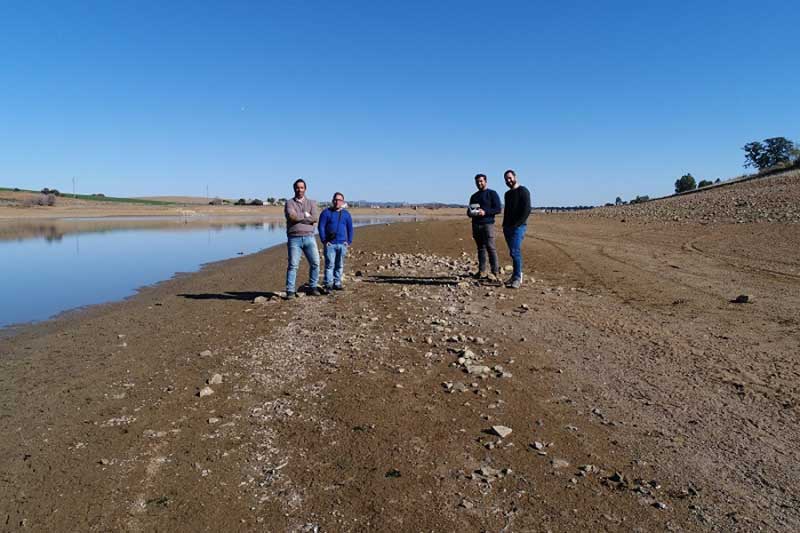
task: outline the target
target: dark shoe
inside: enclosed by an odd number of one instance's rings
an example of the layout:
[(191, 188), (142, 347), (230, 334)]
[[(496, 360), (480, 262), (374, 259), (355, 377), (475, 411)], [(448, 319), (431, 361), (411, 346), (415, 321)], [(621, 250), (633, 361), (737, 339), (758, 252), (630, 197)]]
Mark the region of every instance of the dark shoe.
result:
[(297, 298), (297, 296), (296, 292), (287, 292), (285, 297), (283, 298), (286, 300)]
[(344, 287), (341, 285), (334, 285), (333, 290), (340, 291), (344, 290)]
[(331, 292), (331, 287), (326, 285), (319, 288), (320, 292), (324, 295), (329, 295)]
[(516, 278), (512, 278), (506, 285), (507, 288), (515, 289), (519, 289), (521, 285), (521, 279)]
[(315, 287), (311, 289), (309, 293), (310, 296), (321, 296), (322, 293), (320, 292), (319, 288)]

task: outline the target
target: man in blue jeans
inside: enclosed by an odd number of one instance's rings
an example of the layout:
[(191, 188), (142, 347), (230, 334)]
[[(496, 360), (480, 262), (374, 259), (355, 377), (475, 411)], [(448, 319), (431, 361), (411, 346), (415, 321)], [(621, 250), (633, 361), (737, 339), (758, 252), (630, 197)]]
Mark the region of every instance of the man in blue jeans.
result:
[(512, 277), (506, 282), (506, 287), (516, 289), (520, 287), (522, 282), (522, 259), (521, 248), (527, 225), (527, 220), (531, 211), (530, 193), (527, 188), (518, 184), (515, 170), (508, 169), (504, 174), (504, 180), (509, 189), (505, 194), (505, 203), (503, 221), (503, 232), (512, 259), (513, 269)]
[(286, 299), (296, 298), (296, 279), (301, 253), (305, 256), (309, 264), (309, 279), (310, 295), (319, 297), (320, 293), (317, 286), (319, 274), (319, 256), (314, 229), (318, 216), (318, 208), (316, 202), (306, 197), (306, 184), (304, 180), (298, 179), (293, 183), (294, 197), (286, 202), (284, 212), (286, 220), (287, 230), (288, 265), (286, 279)]
[(325, 258), (325, 268), (323, 286), (325, 291), (336, 290), (343, 290), (342, 277), (344, 262), (348, 248), (352, 245), (353, 235), (352, 217), (346, 209), (345, 199), (342, 193), (337, 192), (333, 195), (331, 207), (323, 211), (320, 217), (319, 228), (319, 234), (323, 245)]

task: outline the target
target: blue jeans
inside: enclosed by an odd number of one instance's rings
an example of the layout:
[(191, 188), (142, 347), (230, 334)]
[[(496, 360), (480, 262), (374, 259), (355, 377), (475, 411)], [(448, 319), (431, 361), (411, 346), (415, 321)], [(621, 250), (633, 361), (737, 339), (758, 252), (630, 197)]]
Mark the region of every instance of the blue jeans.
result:
[(503, 230), (504, 236), (512, 259), (513, 269), (512, 279), (522, 279), (522, 257), (521, 250), (522, 242), (524, 238), (527, 226), (528, 225), (524, 224), (517, 227), (504, 227)]
[(315, 235), (307, 236), (289, 236), (287, 244), (288, 252), (288, 265), (286, 277), (286, 292), (296, 292), (295, 288), (297, 272), (299, 265), (301, 253), (305, 256), (310, 265), (309, 280), (309, 284), (312, 289), (317, 286), (319, 275), (319, 255)]
[(342, 283), (342, 277), (344, 262), (348, 248), (346, 244), (327, 244), (325, 248), (325, 261), (324, 286), (329, 288), (333, 286), (341, 287)]

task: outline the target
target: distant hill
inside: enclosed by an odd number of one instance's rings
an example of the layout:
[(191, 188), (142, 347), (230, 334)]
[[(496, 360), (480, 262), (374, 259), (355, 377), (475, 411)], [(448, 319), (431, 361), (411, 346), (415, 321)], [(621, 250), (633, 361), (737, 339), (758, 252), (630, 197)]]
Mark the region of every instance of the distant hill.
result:
[(759, 222), (800, 223), (800, 170), (790, 170), (765, 176), (757, 175), (722, 182), (714, 186), (631, 205), (609, 206), (596, 208), (586, 212), (586, 216), (649, 222), (722, 223), (748, 223)]
[(137, 197), (138, 200), (151, 201), (165, 202), (182, 204), (203, 205), (209, 205), (210, 199), (205, 197), (185, 196), (148, 196), (146, 197)]
[(404, 208), (415, 207), (436, 209), (439, 208), (466, 208), (466, 204), (452, 204), (437, 202), (430, 202), (416, 203), (402, 202), (380, 201), (356, 200), (347, 202), (350, 207), (354, 207), (367, 208), (371, 207), (388, 208)]

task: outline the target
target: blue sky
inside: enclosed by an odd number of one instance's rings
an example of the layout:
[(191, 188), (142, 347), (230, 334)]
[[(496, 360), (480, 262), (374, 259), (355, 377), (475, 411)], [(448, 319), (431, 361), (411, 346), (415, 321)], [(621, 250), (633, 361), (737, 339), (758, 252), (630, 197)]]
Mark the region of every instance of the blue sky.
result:
[(0, 186), (70, 189), (75, 175), (78, 192), (114, 195), (206, 195), (232, 197), (290, 196), (293, 178), (305, 177), (311, 198), (327, 199), (338, 189), (351, 199), (466, 202), (477, 171), (488, 174), (491, 187), (503, 192), (502, 171), (510, 166), (533, 192), (535, 205), (601, 204), (617, 197), (668, 194), (677, 178), (688, 171), (699, 179), (726, 178), (743, 173), (743, 144), (775, 135), (800, 141), (800, 114), (797, 25), (800, 15), (799, 2), (421, 2), (119, 2), (0, 2)]

